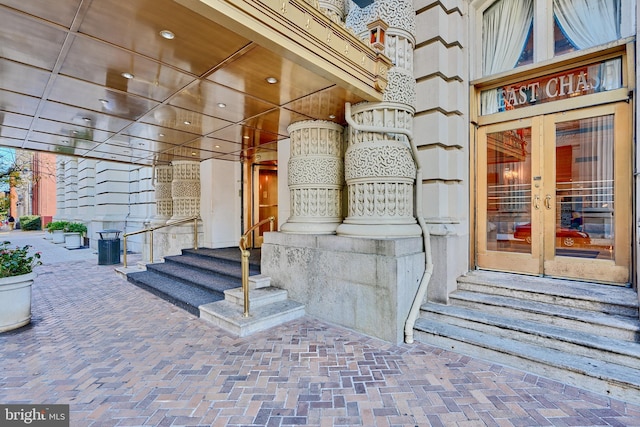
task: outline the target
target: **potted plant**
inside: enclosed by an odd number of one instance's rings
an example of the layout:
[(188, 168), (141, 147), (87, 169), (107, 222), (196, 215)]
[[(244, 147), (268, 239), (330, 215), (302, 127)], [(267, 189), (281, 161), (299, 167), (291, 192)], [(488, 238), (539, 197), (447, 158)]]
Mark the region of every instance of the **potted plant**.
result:
[(68, 249), (76, 249), (82, 247), (82, 237), (87, 233), (87, 227), (83, 223), (75, 222), (67, 223), (64, 229), (65, 247)]
[(36, 275), (32, 270), (43, 263), (40, 261), (41, 253), (29, 253), (30, 246), (10, 248), (10, 241), (4, 241), (0, 246), (0, 332), (16, 329), (29, 323), (31, 319), (31, 287)]
[(47, 225), (47, 229), (52, 235), (52, 239), (53, 243), (65, 243), (64, 230), (68, 223), (67, 221), (53, 221)]

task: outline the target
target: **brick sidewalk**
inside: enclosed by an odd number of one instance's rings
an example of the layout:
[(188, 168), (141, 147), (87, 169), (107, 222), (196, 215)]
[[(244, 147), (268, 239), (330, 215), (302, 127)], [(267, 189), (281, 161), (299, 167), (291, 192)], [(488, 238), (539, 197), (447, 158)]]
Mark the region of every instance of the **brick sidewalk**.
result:
[(33, 320), (30, 326), (0, 335), (0, 403), (70, 403), (72, 426), (279, 426), (298, 425), (321, 426), (588, 426), (596, 425), (640, 426), (640, 408), (526, 373), (421, 344), (395, 346), (308, 317), (246, 338), (236, 338), (117, 277), (112, 266), (97, 266), (94, 258), (40, 266), (33, 290)]

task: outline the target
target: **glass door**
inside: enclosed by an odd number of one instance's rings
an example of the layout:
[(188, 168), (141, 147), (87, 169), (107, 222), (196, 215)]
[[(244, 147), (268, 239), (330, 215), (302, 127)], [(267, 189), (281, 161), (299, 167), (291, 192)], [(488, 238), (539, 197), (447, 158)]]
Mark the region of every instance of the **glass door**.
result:
[(505, 271), (514, 271), (530, 274), (540, 274), (542, 266), (541, 260), (542, 240), (540, 140), (541, 118), (536, 117), (487, 126), (479, 128), (477, 162), (477, 204), (478, 208), (477, 223), (477, 262), (480, 267)]
[(477, 264), (481, 268), (626, 285), (630, 279), (631, 235), (631, 149), (629, 104), (624, 103), (608, 105), (540, 116), (481, 127), (478, 132), (477, 177)]
[(626, 102), (599, 107), (549, 115), (544, 117), (544, 210), (544, 271), (546, 275), (624, 284), (628, 283), (630, 278), (631, 212), (631, 165), (629, 108)]

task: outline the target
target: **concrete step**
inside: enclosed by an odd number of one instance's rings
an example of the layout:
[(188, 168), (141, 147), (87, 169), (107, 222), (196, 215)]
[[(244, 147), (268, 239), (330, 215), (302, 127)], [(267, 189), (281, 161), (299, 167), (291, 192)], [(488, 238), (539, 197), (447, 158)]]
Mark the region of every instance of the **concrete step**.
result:
[[(251, 289), (249, 293), (249, 305), (251, 309), (268, 305), (273, 303), (285, 301), (289, 295), (286, 290), (273, 287), (264, 287), (266, 288), (255, 289)], [(225, 300), (239, 306), (244, 307), (244, 293), (241, 287), (224, 291)]]
[(555, 349), (545, 348), (518, 340), (497, 336), (455, 325), (419, 318), (415, 326), (415, 336), (417, 340), (446, 349), (495, 362), (497, 359), (502, 364), (514, 367), (604, 395), (640, 405), (640, 370), (616, 364), (609, 361), (571, 354)]
[(127, 280), (137, 286), (197, 316), (201, 315), (198, 307), (211, 302), (219, 301), (223, 299), (223, 293), (187, 283), (176, 283), (175, 279), (171, 278), (149, 271), (144, 271), (140, 272), (127, 273)]
[(552, 279), (506, 273), (485, 271), (472, 271), (458, 279), (458, 289), (473, 292), (517, 298), (563, 306), (584, 310), (595, 311), (599, 313), (610, 314), (638, 319), (639, 315), (639, 304), (636, 291), (630, 288), (606, 285), (597, 285), (576, 281), (560, 279)]
[[(197, 253), (193, 250), (189, 251), (185, 251), (184, 255), (168, 256), (164, 257), (164, 263), (170, 265), (183, 266), (188, 268), (193, 271), (198, 271), (207, 274), (213, 272), (219, 275), (225, 275), (231, 278), (235, 278), (240, 279), (242, 275), (241, 265), (240, 261), (236, 261), (230, 259), (206, 255), (205, 249), (200, 249)], [(260, 273), (260, 266), (250, 265), (249, 271), (250, 275)]]
[(285, 300), (251, 308), (249, 317), (243, 317), (243, 306), (225, 300), (207, 304), (200, 306), (200, 317), (233, 334), (242, 337), (280, 325), (284, 323), (301, 317), (305, 315), (304, 305), (291, 300), (285, 299)]
[(147, 264), (147, 271), (172, 279), (179, 283), (183, 283), (191, 285), (198, 286), (218, 292), (222, 299), (224, 290), (235, 288), (241, 285), (241, 278), (230, 276), (225, 273), (221, 274), (214, 270), (206, 272), (196, 268), (192, 268), (185, 264), (166, 262), (162, 263)]
[(533, 297), (527, 299), (499, 296), (499, 295), (465, 291), (456, 291), (450, 295), (450, 304), (503, 316), (512, 319), (534, 321), (544, 324), (553, 325), (577, 331), (592, 333), (615, 339), (633, 341), (640, 335), (640, 324), (637, 318), (614, 315), (609, 315), (590, 310), (579, 309), (567, 306), (535, 301)]
[(488, 334), (494, 336), (511, 339), (580, 356), (595, 358), (635, 369), (640, 369), (640, 343), (603, 337), (592, 333), (576, 331), (556, 326), (525, 320), (510, 318), (483, 311), (478, 311), (456, 306), (428, 303), (423, 306), (421, 316), (424, 321), (444, 323)]

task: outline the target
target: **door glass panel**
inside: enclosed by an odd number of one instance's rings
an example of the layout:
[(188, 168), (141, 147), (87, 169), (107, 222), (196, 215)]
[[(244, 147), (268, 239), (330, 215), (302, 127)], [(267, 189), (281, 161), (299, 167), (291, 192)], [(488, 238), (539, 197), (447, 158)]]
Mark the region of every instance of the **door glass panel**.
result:
[(531, 221), (531, 127), (497, 132), (487, 134), (487, 214), (486, 218), (487, 242), (487, 250), (524, 253), (531, 253), (532, 230)]
[(556, 255), (614, 260), (614, 142), (613, 115), (557, 123), (556, 129)]

